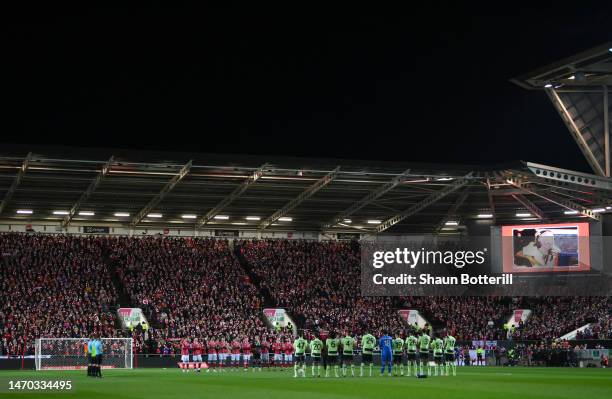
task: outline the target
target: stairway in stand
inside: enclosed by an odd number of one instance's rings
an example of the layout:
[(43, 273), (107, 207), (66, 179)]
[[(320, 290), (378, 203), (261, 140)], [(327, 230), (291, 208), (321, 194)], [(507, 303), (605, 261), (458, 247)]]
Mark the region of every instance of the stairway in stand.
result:
[(123, 284), (119, 276), (117, 269), (117, 264), (112, 259), (108, 250), (103, 250), (102, 258), (108, 269), (110, 273), (112, 282), (114, 286), (118, 296), (117, 304), (117, 308), (124, 307), (133, 307), (131, 301)]
[(242, 255), (240, 244), (235, 244), (234, 249), (234, 254), (239, 263), (244, 271), (249, 277), (251, 281), (259, 291), (264, 300), (263, 307), (266, 308), (272, 308), (276, 307), (276, 303), (273, 299), (270, 292), (267, 288), (261, 286), (261, 282), (257, 275), (253, 272), (250, 264), (246, 258)]
[[(262, 308), (276, 308), (277, 305), (268, 289), (262, 286), (260, 278), (254, 273), (250, 264), (246, 258), (242, 255), (240, 244), (235, 244), (234, 249), (234, 255), (244, 271), (258, 290), (264, 301)], [(290, 316), (296, 324), (296, 327), (300, 328), (303, 324), (304, 321), (302, 316), (291, 314)], [(261, 318), (264, 323), (269, 324), (262, 311), (260, 315)]]

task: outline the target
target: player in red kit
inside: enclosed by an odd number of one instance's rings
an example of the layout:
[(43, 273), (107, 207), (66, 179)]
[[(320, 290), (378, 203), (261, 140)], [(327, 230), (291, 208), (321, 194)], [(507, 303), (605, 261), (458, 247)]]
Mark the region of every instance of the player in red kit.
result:
[(270, 365), (270, 342), (265, 337), (261, 343), (261, 361), (265, 367), (269, 367)]
[(223, 337), (222, 339), (218, 341), (218, 345), (219, 361), (220, 370), (223, 371), (229, 352), (229, 345), (225, 340)]
[(231, 345), (231, 366), (236, 369), (238, 368), (240, 363), (241, 345), (237, 337), (232, 340)]
[(248, 367), (252, 354), (251, 344), (250, 343), (246, 337), (244, 337), (242, 344), (243, 359), (244, 371), (248, 371)]
[(191, 346), (189, 339), (184, 339), (181, 343), (181, 365), (180, 367), (182, 368), (183, 372), (187, 372), (189, 368), (189, 358)]
[(212, 339), (211, 339), (207, 341), (208, 359), (209, 366), (213, 369), (213, 372), (216, 372), (216, 368), (218, 360), (217, 349), (217, 343), (213, 337)]
[(257, 368), (260, 372), (262, 369), (262, 361), (261, 363), (262, 355), (262, 343), (260, 340), (259, 336), (256, 336), (255, 339), (252, 349), (252, 361), (251, 365), (254, 372)]
[(287, 341), (283, 344), (284, 358), (284, 367), (288, 367), (287, 368), (291, 367), (291, 366), (293, 362), (293, 354), (294, 350), (293, 345), (288, 338)]
[(194, 338), (193, 344), (192, 345), (193, 355), (193, 359), (195, 368), (197, 373), (201, 372), (202, 356), (203, 351), (203, 347), (201, 343), (199, 342), (197, 338)]
[(282, 352), (283, 347), (281, 341), (280, 343), (280, 338), (277, 338), (275, 342), (272, 345), (272, 350), (274, 354), (274, 369), (277, 370), (282, 366), (283, 357)]
[(208, 366), (208, 350), (205, 339), (203, 339), (201, 340), (202, 352), (202, 359), (204, 363), (206, 366), (206, 370), (207, 372), (210, 371), (210, 366)]

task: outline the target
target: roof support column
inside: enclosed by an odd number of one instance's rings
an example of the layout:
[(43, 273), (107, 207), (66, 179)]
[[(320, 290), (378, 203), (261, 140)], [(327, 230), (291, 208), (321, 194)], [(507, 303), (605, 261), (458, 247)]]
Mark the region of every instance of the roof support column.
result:
[(546, 218), (543, 212), (536, 205), (523, 195), (521, 194), (512, 194), (512, 197), (526, 208), (536, 217), (540, 220), (542, 220), (546, 219)]
[(604, 84), (603, 89), (603, 105), (604, 127), (604, 140), (605, 162), (605, 174), (607, 177), (611, 177), (611, 171), (610, 158), (611, 154), (610, 143), (610, 119), (609, 103), (608, 86)]
[(181, 169), (163, 188), (144, 208), (139, 211), (137, 215), (133, 218), (131, 222), (131, 226), (135, 227), (137, 225), (146, 217), (148, 213), (154, 209), (165, 197), (189, 172), (191, 168), (193, 160), (191, 160), (186, 164)]
[(0, 214), (3, 212), (7, 205), (11, 200), (14, 194), (21, 183), (23, 177), (29, 166), (30, 162), (32, 158), (32, 153), (28, 153), (21, 166), (13, 182), (7, 192), (4, 198), (0, 204)]
[(97, 188), (104, 179), (109, 172), (114, 161), (114, 157), (112, 155), (109, 160), (104, 164), (101, 170), (94, 180), (90, 184), (84, 193), (80, 197), (70, 210), (68, 215), (63, 219), (62, 224), (62, 228), (67, 228), (71, 222), (73, 218), (77, 213), (81, 207), (83, 203), (85, 203)]
[(342, 223), (344, 219), (349, 217), (353, 214), (374, 201), (382, 196), (403, 182), (403, 181), (408, 175), (411, 169), (408, 169), (401, 174), (393, 178), (393, 179), (367, 194), (362, 198), (347, 209), (336, 216), (334, 219), (322, 227), (326, 228), (330, 228), (338, 224)]
[(447, 221), (451, 220), (451, 218), (457, 218), (457, 212), (467, 198), (469, 194), (469, 188), (466, 188), (460, 195), (456, 201), (449, 209), (446, 215), (446, 217), (441, 220), (438, 224), (435, 230), (435, 234), (439, 234), (444, 227)]
[(377, 233), (381, 233), (389, 228), (402, 221), (408, 217), (417, 213), (423, 209), (436, 202), (455, 191), (463, 187), (469, 183), (473, 172), (471, 172), (461, 178), (456, 180), (451, 184), (447, 186), (443, 189), (432, 193), (426, 198), (417, 203), (400, 213), (388, 219), (376, 226), (375, 231)]
[(286, 215), (304, 201), (309, 198), (332, 181), (338, 174), (341, 166), (339, 166), (318, 180), (312, 185), (306, 189), (282, 208), (266, 219), (260, 224), (259, 229), (264, 230), (282, 217)]
[(526, 193), (535, 195), (570, 211), (576, 211), (581, 214), (595, 220), (600, 221), (601, 217), (590, 209), (583, 206), (582, 205), (566, 199), (553, 193), (549, 193), (543, 194), (537, 191), (532, 183), (530, 183), (517, 176), (507, 176), (506, 181), (513, 186), (520, 189)]
[(197, 226), (201, 227), (205, 225), (212, 220), (218, 214), (235, 200), (238, 198), (264, 174), (264, 172), (268, 165), (265, 164), (255, 171), (246, 179), (234, 189), (234, 190), (197, 222)]
[(570, 132), (573, 136), (588, 162), (595, 172), (595, 173), (604, 176), (605, 172), (601, 165), (597, 160), (589, 147), (580, 130), (575, 123), (565, 105), (555, 90), (553, 88), (544, 90), (559, 113)]

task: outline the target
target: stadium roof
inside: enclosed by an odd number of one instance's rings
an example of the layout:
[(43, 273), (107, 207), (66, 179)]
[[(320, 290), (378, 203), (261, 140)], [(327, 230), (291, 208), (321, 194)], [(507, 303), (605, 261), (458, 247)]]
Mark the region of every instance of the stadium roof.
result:
[[(488, 168), (450, 165), (438, 165), (342, 160), (145, 152), (96, 149), (49, 149), (16, 155), (16, 149), (4, 149), (0, 157), (0, 220), (4, 223), (44, 221), (44, 223), (146, 227), (177, 227), (210, 229), (353, 232), (430, 233), (453, 233), (462, 230), (468, 220), (493, 219), (497, 224), (544, 220), (599, 219), (600, 213), (612, 210), (612, 179), (525, 162)], [(458, 221), (458, 226), (445, 224)]]
[(604, 176), (611, 176), (610, 156), (611, 150), (609, 139), (612, 122), (610, 115), (612, 111), (612, 104), (609, 100), (609, 92), (612, 87), (612, 41), (541, 68), (511, 80), (522, 87), (532, 90), (544, 90), (556, 109), (595, 173)]

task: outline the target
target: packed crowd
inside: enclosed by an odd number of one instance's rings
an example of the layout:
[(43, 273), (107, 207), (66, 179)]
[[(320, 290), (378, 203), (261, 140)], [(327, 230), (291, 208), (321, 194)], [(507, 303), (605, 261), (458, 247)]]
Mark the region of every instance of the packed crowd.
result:
[(434, 300), (430, 297), (403, 297), (403, 308), (417, 309), (437, 326), (444, 328), (459, 340), (498, 340), (507, 338), (501, 326), (513, 309), (507, 298), (499, 297), (439, 297)]
[(267, 330), (260, 318), (262, 298), (235, 258), (227, 241), (202, 238), (167, 238), (146, 237), (136, 238), (120, 237), (109, 239), (110, 260), (115, 263), (120, 278), (133, 304), (143, 309), (155, 327), (148, 331), (149, 337), (143, 337), (137, 341), (153, 341), (156, 348), (163, 347), (166, 340), (187, 337), (228, 337), (262, 335)]
[(574, 342), (566, 340), (555, 340), (549, 341), (543, 340), (536, 343), (518, 343), (515, 348), (517, 353), (520, 364), (527, 366), (565, 366), (578, 367), (578, 363), (582, 352), (588, 349), (605, 349), (600, 343), (590, 344), (575, 344)]
[[(611, 302), (608, 298), (572, 297), (509, 298), (504, 297), (364, 297), (360, 295), (360, 246), (354, 242), (323, 242), (296, 240), (243, 240), (232, 243), (225, 240), (201, 238), (82, 236), (5, 233), (0, 235), (0, 354), (32, 353), (35, 337), (84, 337), (96, 331), (103, 336), (121, 336), (122, 331), (115, 331), (117, 294), (111, 274), (115, 272), (133, 306), (142, 308), (150, 322), (150, 328), (132, 332), (139, 352), (173, 353), (176, 349), (176, 341), (183, 337), (222, 338), (275, 336), (261, 321), (262, 292), (268, 292), (277, 307), (287, 309), (300, 326), (308, 330), (347, 331), (359, 335), (367, 331), (376, 335), (385, 327), (394, 331), (407, 330), (396, 309), (418, 309), (436, 328), (445, 328), (459, 340), (497, 340), (507, 338), (502, 326), (514, 309), (532, 309), (532, 316), (512, 332), (512, 339), (529, 340), (552, 340), (587, 323), (592, 323), (590, 327), (578, 334), (577, 339), (612, 339)], [(238, 249), (247, 269), (243, 268), (231, 245)], [(252, 272), (257, 278), (259, 289), (247, 276)]]
[(612, 317), (609, 313), (599, 318), (598, 320), (585, 330), (578, 332), (576, 339), (612, 339)]
[(376, 334), (384, 327), (397, 331), (402, 329), (403, 323), (398, 314), (392, 297), (364, 297), (360, 295), (360, 249), (356, 242), (324, 242), (293, 240), (246, 240), (238, 243), (241, 252), (259, 279), (261, 285), (269, 291), (278, 307), (287, 308), (291, 314), (303, 316), (303, 325), (306, 329), (319, 330), (351, 331), (358, 335), (367, 331)]
[(593, 297), (540, 297), (536, 298), (520, 298), (521, 302), (516, 307), (521, 308), (532, 309), (532, 314), (525, 324), (521, 323), (512, 335), (514, 339), (530, 340), (555, 339), (590, 322), (601, 320), (609, 320), (609, 312), (610, 302), (609, 298)]
[(5, 355), (17, 355), (32, 353), (36, 337), (84, 337), (96, 331), (105, 336), (113, 336), (115, 326), (115, 316), (110, 307), (116, 302), (115, 289), (111, 281), (109, 272), (102, 258), (104, 238), (60, 235), (31, 235), (9, 233), (0, 235), (0, 331), (2, 335), (0, 342), (0, 352)]

